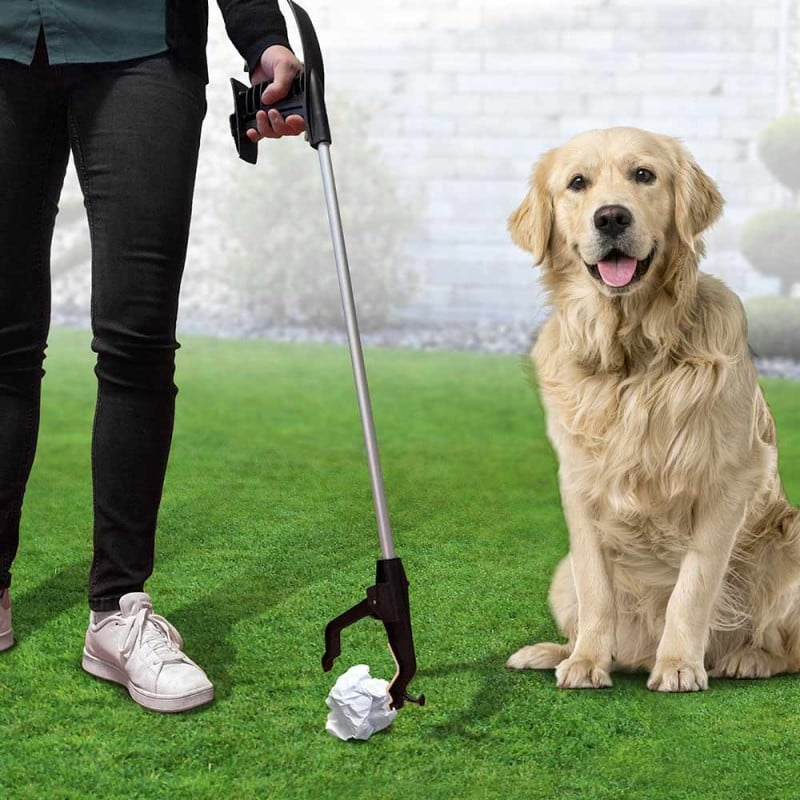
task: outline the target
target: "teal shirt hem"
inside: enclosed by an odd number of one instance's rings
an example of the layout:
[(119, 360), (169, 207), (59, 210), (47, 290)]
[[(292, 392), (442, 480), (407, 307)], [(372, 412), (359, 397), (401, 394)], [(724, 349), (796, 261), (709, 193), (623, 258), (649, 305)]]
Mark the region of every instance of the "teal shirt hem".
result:
[(0, 18), (0, 58), (30, 64), (33, 59), (40, 28), (43, 28), (50, 64), (113, 62), (154, 55), (167, 51), (166, 34), (166, 0), (138, 0), (134, 3), (124, 0), (106, 0), (102, 3), (90, 3), (85, 0), (3, 0), (3, 12)]

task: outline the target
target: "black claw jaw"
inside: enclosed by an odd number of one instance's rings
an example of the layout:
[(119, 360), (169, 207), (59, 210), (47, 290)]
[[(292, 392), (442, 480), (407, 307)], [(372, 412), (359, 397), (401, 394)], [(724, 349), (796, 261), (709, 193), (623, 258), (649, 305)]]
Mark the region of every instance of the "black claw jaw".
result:
[(341, 631), (363, 618), (370, 616), (383, 622), (387, 634), (389, 647), (398, 669), (388, 688), (391, 699), (390, 707), (399, 710), (407, 701), (421, 705), (425, 704), (424, 694), (417, 697), (409, 695), (406, 690), (416, 671), (416, 660), (411, 623), (408, 593), (408, 583), (400, 558), (378, 560), (376, 566), (376, 584), (367, 589), (366, 598), (328, 623), (325, 630), (325, 652), (322, 658), (322, 667), (325, 672), (332, 670), (334, 661), (341, 653)]

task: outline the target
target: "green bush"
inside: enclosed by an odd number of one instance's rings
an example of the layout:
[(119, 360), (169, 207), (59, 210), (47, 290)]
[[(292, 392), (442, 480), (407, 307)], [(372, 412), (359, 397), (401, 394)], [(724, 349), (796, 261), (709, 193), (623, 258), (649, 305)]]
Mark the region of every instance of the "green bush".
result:
[(746, 305), (750, 345), (757, 356), (764, 357), (800, 359), (800, 299), (784, 297), (764, 297), (751, 300)]
[(776, 179), (796, 195), (800, 190), (800, 114), (794, 113), (782, 117), (773, 122), (762, 134), (759, 140), (758, 148), (761, 159)]
[(800, 278), (800, 210), (788, 208), (778, 208), (760, 212), (747, 221), (742, 230), (740, 242), (741, 251), (754, 268), (766, 275), (775, 276), (781, 279), (783, 292), (787, 294), (792, 284)]
[[(341, 303), (317, 155), (300, 137), (260, 143), (259, 163), (254, 167), (242, 163), (234, 176), (231, 201), (224, 205), (231, 253), (230, 284), (242, 309), (255, 324), (301, 324), (319, 327), (339, 327), (342, 323)], [(398, 254), (417, 217), (413, 203), (402, 200), (377, 148), (368, 144), (369, 115), (361, 108), (338, 97), (329, 107), (333, 140), (331, 151), (359, 318), (363, 328), (382, 326), (394, 311), (406, 306), (414, 286), (414, 277), (401, 271)]]

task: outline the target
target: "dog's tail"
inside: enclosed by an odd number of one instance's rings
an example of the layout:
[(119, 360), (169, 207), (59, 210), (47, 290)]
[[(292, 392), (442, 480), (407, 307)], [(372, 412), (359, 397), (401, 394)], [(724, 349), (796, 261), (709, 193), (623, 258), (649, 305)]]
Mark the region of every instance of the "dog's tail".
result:
[(786, 505), (788, 506), (780, 516), (779, 523), (783, 541), (787, 544), (790, 552), (790, 557), (795, 561), (800, 562), (800, 508)]
[(785, 620), (781, 633), (783, 640), (783, 646), (787, 659), (787, 665), (783, 671), (791, 673), (800, 671), (800, 597), (798, 593), (798, 575), (800, 571), (800, 508), (787, 505), (780, 517), (780, 531), (783, 544), (780, 553), (795, 569), (786, 571), (792, 574), (793, 584), (789, 589), (794, 599), (789, 615)]
[(571, 645), (566, 645), (548, 642), (524, 647), (513, 654), (506, 662), (506, 667), (510, 669), (553, 669), (571, 655), (572, 649)]

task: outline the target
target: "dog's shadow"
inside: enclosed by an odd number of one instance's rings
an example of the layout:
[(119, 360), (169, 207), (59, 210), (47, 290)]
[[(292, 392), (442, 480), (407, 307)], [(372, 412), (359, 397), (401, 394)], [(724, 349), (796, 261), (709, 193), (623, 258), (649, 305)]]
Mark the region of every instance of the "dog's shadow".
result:
[[(614, 688), (599, 690), (582, 690), (566, 693), (556, 688), (554, 670), (517, 670), (505, 668), (505, 663), (511, 650), (506, 652), (490, 654), (479, 660), (421, 669), (417, 675), (422, 691), (425, 678), (446, 678), (466, 672), (479, 673), (481, 677), (480, 687), (472, 696), (467, 707), (463, 708), (448, 719), (432, 726), (432, 732), (435, 737), (453, 736), (478, 741), (490, 736), (485, 723), (503, 713), (513, 705), (513, 696), (518, 695), (521, 683), (528, 684), (532, 693), (551, 692), (554, 703), (562, 704), (565, 697), (583, 697), (588, 703), (601, 702), (606, 706), (612, 697), (616, 702), (628, 702), (631, 692), (646, 692), (647, 672), (614, 672)], [(737, 681), (717, 681), (715, 686), (728, 692)], [(664, 695), (670, 698), (677, 695)]]

